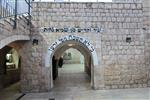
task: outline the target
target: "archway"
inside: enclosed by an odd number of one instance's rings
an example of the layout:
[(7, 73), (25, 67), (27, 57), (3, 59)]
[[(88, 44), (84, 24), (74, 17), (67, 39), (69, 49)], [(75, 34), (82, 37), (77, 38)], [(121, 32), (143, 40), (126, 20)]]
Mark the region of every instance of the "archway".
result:
[(15, 35), (8, 37), (1, 40), (0, 41), (0, 49), (1, 49), (7, 45), (8, 45), (16, 41), (25, 41), (30, 40), (30, 37), (29, 36), (21, 35)]
[[(69, 47), (66, 48), (66, 45), (62, 48), (56, 50), (54, 55), (56, 58), (57, 63), (56, 64), (55, 69), (53, 65), (53, 76), (54, 92), (55, 90), (59, 90), (61, 91), (63, 87), (64, 89), (64, 91), (69, 89), (78, 88), (80, 90), (90, 89), (91, 75), (91, 65), (90, 54), (89, 56), (87, 52), (85, 52), (77, 50), (77, 47), (80, 48), (77, 46), (73, 48), (73, 44), (69, 44)], [(60, 54), (63, 61), (63, 65), (64, 66), (60, 67), (59, 62), (61, 61), (59, 60)], [(60, 51), (65, 50), (63, 53)]]
[[(22, 71), (21, 69), (23, 68), (22, 65), (22, 56), (23, 52), (22, 48), (27, 41), (21, 40), (23, 41), (19, 40), (17, 40), (12, 42), (8, 44), (7, 44), (0, 49), (0, 55), (1, 59), (0, 64), (0, 74), (1, 72), (0, 79), (1, 83), (0, 84), (0, 90), (1, 90), (0, 92), (6, 94), (5, 96), (1, 95), (0, 94), (0, 98), (2, 98), (7, 99), (11, 93), (11, 95), (18, 93), (21, 94), (21, 83), (20, 83)], [(13, 98), (16, 98), (20, 95), (17, 96)]]
[(20, 62), (21, 64), (20, 60), (20, 56), (19, 53), (16, 48), (11, 47), (11, 46), (8, 45), (6, 46), (1, 49), (0, 50), (0, 55), (1, 59), (0, 64), (0, 74), (1, 72), (0, 77), (1, 77), (0, 80), (1, 80), (0, 87), (0, 92), (4, 91), (2, 92), (6, 93), (4, 92), (7, 87), (8, 92), (7, 90), (7, 92), (19, 93), (21, 89), (20, 86), (20, 72), (21, 74), (20, 69), (21, 67)]
[[(94, 87), (94, 66), (97, 66), (98, 65), (98, 61), (96, 51), (94, 48), (94, 47), (87, 39), (80, 36), (72, 35), (68, 35), (63, 37), (62, 37), (55, 41), (48, 49), (45, 61), (45, 65), (46, 67), (50, 67), (51, 77), (50, 75), (51, 81), (51, 88), (53, 88), (53, 82), (52, 67), (52, 56), (53, 58), (54, 54), (58, 54), (57, 57), (59, 58), (61, 55), (60, 54), (69, 48), (74, 48), (81, 52), (83, 55), (88, 56), (89, 60), (88, 62), (89, 62), (91, 69), (90, 68), (91, 72), (90, 70), (91, 74), (91, 87), (95, 88)], [(60, 53), (57, 53), (58, 52)]]

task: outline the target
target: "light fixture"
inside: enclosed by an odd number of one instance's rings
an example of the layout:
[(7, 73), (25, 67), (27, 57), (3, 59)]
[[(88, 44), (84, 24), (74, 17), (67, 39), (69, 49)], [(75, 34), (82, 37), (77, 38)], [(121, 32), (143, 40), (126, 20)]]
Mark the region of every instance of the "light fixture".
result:
[(73, 44), (68, 44), (69, 47), (73, 46)]
[(126, 41), (127, 43), (131, 43), (131, 37), (126, 37)]
[(32, 44), (34, 46), (38, 45), (38, 39), (33, 39)]

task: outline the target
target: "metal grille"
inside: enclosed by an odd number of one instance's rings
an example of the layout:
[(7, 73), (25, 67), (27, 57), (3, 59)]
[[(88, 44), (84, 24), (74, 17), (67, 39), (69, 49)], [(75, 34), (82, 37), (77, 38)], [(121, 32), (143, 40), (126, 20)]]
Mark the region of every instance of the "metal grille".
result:
[(29, 12), (30, 0), (0, 0), (0, 18), (3, 18), (17, 15), (21, 15), (26, 13), (27, 15)]
[(0, 3), (0, 18), (2, 18), (10, 16), (15, 15), (15, 2), (8, 0), (1, 0)]
[(40, 2), (112, 2), (112, 0), (33, 0), (31, 1)]
[(26, 14), (28, 15), (27, 21), (28, 19), (28, 25), (30, 25), (30, 27), (31, 27), (30, 23), (31, 25), (31, 14), (30, 16), (31, 8), (31, 3), (30, 1), (32, 0), (0, 0), (0, 19), (9, 17), (14, 18), (14, 22), (13, 20), (14, 24), (14, 28), (13, 26), (14, 30), (16, 27), (17, 16), (20, 15), (18, 16)]

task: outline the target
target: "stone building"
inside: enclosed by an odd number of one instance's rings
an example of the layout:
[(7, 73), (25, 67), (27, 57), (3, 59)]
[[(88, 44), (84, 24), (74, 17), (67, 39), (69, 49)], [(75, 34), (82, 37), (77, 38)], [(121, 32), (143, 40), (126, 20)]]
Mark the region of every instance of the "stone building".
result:
[[(7, 43), (3, 43), (1, 42), (4, 38), (0, 40), (0, 47), (2, 48), (9, 44), (11, 46), (17, 49), (18, 52), (21, 57), (21, 88), (23, 92), (37, 92), (50, 91), (54, 85), (53, 81), (52, 68), (52, 57), (55, 56), (58, 60), (63, 53), (63, 52), (71, 48), (78, 50), (84, 56), (85, 62), (84, 64), (86, 72), (88, 73), (91, 79), (91, 88), (96, 89), (106, 89), (127, 88), (131, 88), (150, 87), (150, 49), (149, 44), (150, 40), (150, 5), (148, 0), (129, 0), (122, 2), (118, 0), (113, 0), (115, 1), (110, 3), (97, 2), (93, 3), (69, 2), (32, 2), (32, 25), (30, 37), (30, 41), (19, 41), (13, 40)], [(28, 40), (27, 38), (24, 40)]]

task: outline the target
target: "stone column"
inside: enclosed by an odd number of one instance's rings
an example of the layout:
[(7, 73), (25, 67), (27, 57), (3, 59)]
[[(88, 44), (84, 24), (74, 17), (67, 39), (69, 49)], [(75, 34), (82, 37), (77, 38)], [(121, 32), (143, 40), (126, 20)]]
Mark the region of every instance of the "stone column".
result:
[(143, 18), (143, 30), (145, 37), (145, 61), (147, 62), (145, 62), (148, 69), (148, 86), (150, 86), (150, 1), (148, 0), (143, 0), (143, 13), (144, 17)]

